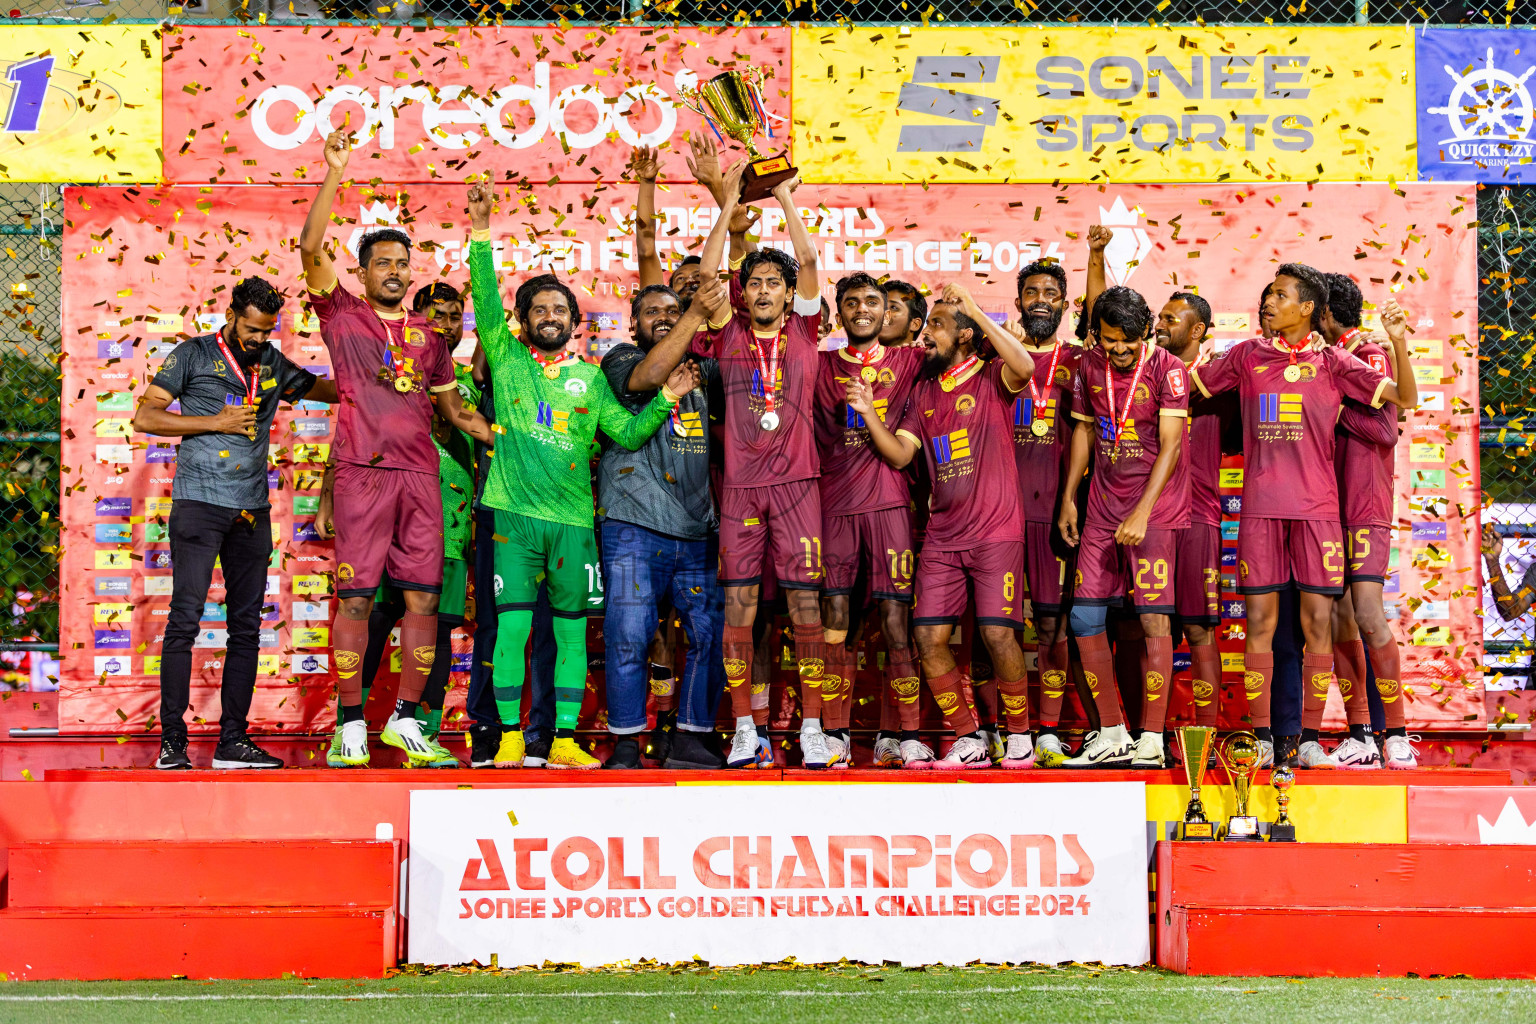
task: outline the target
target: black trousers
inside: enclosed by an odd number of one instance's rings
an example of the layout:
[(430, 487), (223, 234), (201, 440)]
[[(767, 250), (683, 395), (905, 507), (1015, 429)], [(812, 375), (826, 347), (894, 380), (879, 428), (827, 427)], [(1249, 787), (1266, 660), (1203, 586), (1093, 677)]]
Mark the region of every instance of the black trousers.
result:
[(260, 627), (267, 572), (272, 550), (270, 516), (268, 510), (252, 511), (249, 522), (240, 510), (194, 501), (174, 500), (169, 520), (169, 537), (173, 571), (173, 592), (162, 652), (161, 675), (161, 734), (186, 736), (184, 717), (189, 704), (192, 655), (216, 559), (221, 563), (226, 588), (227, 646), (222, 675), (220, 729), (221, 742), (245, 734), (257, 673)]

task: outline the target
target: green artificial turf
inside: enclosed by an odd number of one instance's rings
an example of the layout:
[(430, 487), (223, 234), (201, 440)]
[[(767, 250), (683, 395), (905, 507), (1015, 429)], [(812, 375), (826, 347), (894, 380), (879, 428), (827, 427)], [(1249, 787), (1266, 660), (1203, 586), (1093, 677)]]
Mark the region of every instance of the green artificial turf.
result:
[(332, 1022), (412, 1018), (440, 1024), (487, 1024), (494, 1021), (647, 1024), (793, 1024), (825, 1020), (846, 1024), (941, 1022), (945, 1024), (1111, 1022), (1214, 1024), (1218, 1022), (1286, 1020), (1320, 1024), (1374, 1021), (1455, 1022), (1536, 1020), (1536, 985), (1529, 981), (1483, 981), (1464, 979), (1350, 979), (1188, 978), (1152, 969), (1011, 968), (773, 967), (723, 970), (704, 967), (579, 970), (453, 970), (403, 974), (380, 981), (144, 982), (64, 982), (0, 983), (0, 1020), (12, 1024), (50, 1021), (114, 1024), (149, 1022)]

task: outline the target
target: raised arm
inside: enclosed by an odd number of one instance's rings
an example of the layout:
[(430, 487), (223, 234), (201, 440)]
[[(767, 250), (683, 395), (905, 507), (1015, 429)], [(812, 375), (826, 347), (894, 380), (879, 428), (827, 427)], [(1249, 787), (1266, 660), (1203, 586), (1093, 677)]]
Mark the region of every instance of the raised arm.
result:
[(132, 423), (136, 432), (161, 436), (176, 437), (210, 433), (220, 433), (253, 436), (256, 422), (256, 407), (251, 405), (226, 405), (217, 414), (210, 416), (192, 416), (169, 412), (167, 407), (176, 397), (158, 385), (150, 384), (139, 401)]
[(332, 261), (323, 247), (336, 194), (350, 158), (351, 145), (349, 132), (343, 129), (332, 132), (325, 140), (324, 157), (327, 169), (326, 176), (311, 206), (300, 236), (300, 248), (306, 285), (310, 291), (320, 294), (328, 293), (336, 284), (337, 278)]
[(728, 313), (724, 285), (715, 277), (702, 277), (700, 285), (688, 310), (684, 311), (675, 325), (662, 341), (656, 344), (632, 370), (626, 384), (630, 392), (645, 392), (661, 387), (686, 356), (698, 331), (703, 327), (706, 318), (719, 319)]
[(1093, 425), (1091, 421), (1077, 418), (1070, 443), (1068, 468), (1061, 490), (1061, 505), (1057, 524), (1062, 537), (1069, 546), (1077, 546), (1079, 539), (1076, 499), (1078, 489), (1087, 470), (1093, 442)]
[(1107, 286), (1105, 263), (1105, 249), (1113, 236), (1112, 228), (1102, 225), (1090, 225), (1087, 234), (1088, 256), (1086, 290), (1083, 308), (1083, 315), (1086, 321), (1091, 314), (1094, 302)]
[(590, 392), (600, 428), (618, 444), (632, 451), (641, 448), (668, 418), (672, 410), (684, 395), (699, 385), (698, 366), (690, 361), (676, 367), (649, 403), (637, 413), (632, 413), (620, 403), (608, 385), (606, 378), (600, 374), (595, 378)]
[(905, 468), (917, 454), (920, 446), (907, 435), (898, 436), (890, 430), (875, 411), (872, 390), (869, 385), (856, 377), (851, 377), (847, 385), (846, 400), (849, 407), (862, 416), (869, 431), (871, 442), (878, 454), (893, 467), (899, 469)]
[(797, 295), (805, 299), (817, 299), (820, 295), (817, 249), (793, 199), (793, 192), (800, 186), (800, 180), (797, 176), (778, 185), (772, 192), (785, 214), (787, 232), (792, 243), (799, 268)]
[(493, 366), (504, 354), (512, 342), (495, 272), (493, 250), (489, 232), (490, 215), (495, 196), (489, 184), (471, 184), (467, 194), (468, 209), (472, 228), (468, 259), (471, 275), (472, 300), (475, 313), (477, 338), (485, 360)]
[(637, 146), (632, 151), (630, 167), (634, 172), (638, 185), (635, 225), (636, 256), (639, 266), (639, 283), (641, 288), (664, 283), (663, 269), (656, 248), (655, 190), (659, 167), (658, 151), (653, 147)]
[(1419, 399), (1417, 382), (1409, 355), (1406, 338), (1406, 313), (1390, 298), (1384, 305), (1381, 315), (1381, 321), (1392, 344), (1396, 380), (1388, 383), (1381, 394), (1383, 401), (1408, 411), (1416, 408)]
[(943, 295), (944, 301), (961, 305), (965, 313), (980, 326), (985, 335), (1004, 362), (1004, 384), (1013, 392), (1019, 392), (1033, 375), (1034, 367), (1033, 359), (1016, 336), (996, 323), (980, 309), (966, 288), (950, 282), (945, 288)]

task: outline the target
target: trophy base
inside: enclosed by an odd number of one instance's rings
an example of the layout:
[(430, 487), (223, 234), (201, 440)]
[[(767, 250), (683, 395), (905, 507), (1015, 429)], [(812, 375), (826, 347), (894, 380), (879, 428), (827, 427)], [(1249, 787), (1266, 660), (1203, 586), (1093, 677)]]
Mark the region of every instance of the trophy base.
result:
[(1224, 841), (1237, 842), (1261, 842), (1264, 838), (1259, 834), (1258, 825), (1258, 820), (1256, 816), (1231, 816), (1229, 820)]
[(747, 203), (754, 202), (771, 197), (774, 188), (797, 175), (798, 171), (790, 162), (786, 154), (752, 161), (742, 176), (740, 202)]
[(1180, 823), (1176, 835), (1176, 841), (1196, 841), (1203, 842), (1216, 840), (1215, 827), (1212, 822), (1192, 822), (1186, 821)]
[(1269, 831), (1269, 842), (1297, 842), (1295, 824), (1288, 823), (1286, 824), (1271, 824)]

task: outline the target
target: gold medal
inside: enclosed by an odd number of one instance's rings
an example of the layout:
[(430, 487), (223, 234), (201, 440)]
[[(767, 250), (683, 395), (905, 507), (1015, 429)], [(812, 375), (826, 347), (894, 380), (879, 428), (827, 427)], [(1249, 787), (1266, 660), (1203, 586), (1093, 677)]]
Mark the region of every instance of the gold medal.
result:
[(398, 393), (405, 394), (412, 392), (415, 388), (414, 381), (408, 376), (397, 376), (394, 380), (394, 388)]
[(1046, 436), (1049, 431), (1049, 424), (1043, 419), (1034, 419), (1030, 428), (1033, 435), (1040, 437)]
[(558, 379), (560, 372), (558, 364), (550, 364), (543, 367), (543, 375), (550, 380)]
[(865, 382), (874, 383), (878, 378), (878, 370), (873, 366), (864, 366), (861, 371), (861, 377)]
[(1283, 374), (1284, 379), (1288, 382), (1295, 383), (1299, 381), (1302, 375), (1300, 367), (1294, 364), (1286, 367)]
[(940, 379), (941, 388), (946, 392), (953, 391), (956, 386), (956, 380), (946, 377)]

